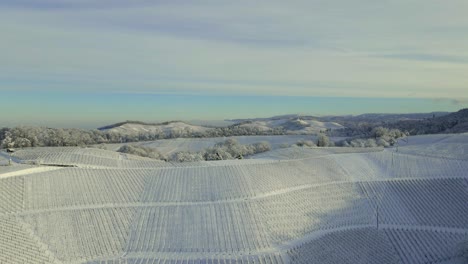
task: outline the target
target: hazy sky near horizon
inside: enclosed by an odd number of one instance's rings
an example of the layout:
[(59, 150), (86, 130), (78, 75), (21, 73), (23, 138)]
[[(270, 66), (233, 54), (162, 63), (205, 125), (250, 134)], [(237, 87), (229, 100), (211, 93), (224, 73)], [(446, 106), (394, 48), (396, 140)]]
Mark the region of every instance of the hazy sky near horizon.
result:
[[(81, 0), (0, 0), (0, 124), (33, 123), (54, 124), (72, 122), (69, 116), (74, 116), (76, 124), (130, 119), (153, 120), (176, 119), (217, 119), (243, 117), (247, 115), (267, 116), (282, 113), (339, 114), (373, 112), (402, 112), (453, 111), (468, 105), (468, 0), (408, 0), (376, 1), (367, 0), (345, 1), (330, 0), (268, 1), (192, 1), (170, 0), (165, 1)], [(18, 101), (31, 102), (22, 105)]]

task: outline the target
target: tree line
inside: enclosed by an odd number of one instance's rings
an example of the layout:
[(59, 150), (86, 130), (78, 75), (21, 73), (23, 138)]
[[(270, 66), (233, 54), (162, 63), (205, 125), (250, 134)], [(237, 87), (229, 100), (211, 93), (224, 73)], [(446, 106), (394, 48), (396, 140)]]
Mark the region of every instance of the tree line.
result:
[(129, 133), (122, 133), (111, 131), (88, 130), (72, 128), (68, 129), (64, 128), (55, 128), (28, 126), (20, 126), (12, 128), (4, 128), (0, 129), (0, 147), (5, 148), (45, 147), (66, 146), (83, 146), (107, 143), (123, 143), (143, 141), (149, 141), (161, 139), (182, 138), (197, 138), (220, 137), (259, 135), (284, 135), (285, 131), (281, 128), (277, 128), (265, 131), (254, 127), (245, 127), (235, 126), (216, 128), (212, 128), (203, 132), (195, 131), (188, 129), (173, 130), (166, 132), (162, 130), (157, 130), (153, 132)]
[(272, 149), (268, 142), (260, 142), (252, 144), (239, 144), (236, 139), (230, 138), (223, 142), (216, 143), (213, 147), (207, 148), (198, 152), (181, 151), (173, 154), (168, 157), (160, 153), (156, 149), (135, 145), (124, 145), (117, 150), (118, 152), (136, 155), (165, 161), (184, 162), (209, 161), (214, 160), (223, 160), (242, 159), (247, 156), (268, 151)]

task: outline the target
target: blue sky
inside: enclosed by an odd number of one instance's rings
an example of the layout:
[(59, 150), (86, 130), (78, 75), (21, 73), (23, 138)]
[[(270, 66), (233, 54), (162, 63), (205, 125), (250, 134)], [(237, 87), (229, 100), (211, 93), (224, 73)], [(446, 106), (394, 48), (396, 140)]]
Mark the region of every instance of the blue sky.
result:
[(355, 114), (367, 112), (401, 112), (452, 111), (468, 106), (468, 2), (464, 0), (440, 1), (436, 0), (352, 1), (319, 0), (297, 1), (207, 1), (35, 0), (0, 0), (0, 95), (2, 99), (0, 125), (31, 124), (89, 126), (128, 119), (155, 121), (171, 119), (217, 119), (292, 113), (321, 114)]

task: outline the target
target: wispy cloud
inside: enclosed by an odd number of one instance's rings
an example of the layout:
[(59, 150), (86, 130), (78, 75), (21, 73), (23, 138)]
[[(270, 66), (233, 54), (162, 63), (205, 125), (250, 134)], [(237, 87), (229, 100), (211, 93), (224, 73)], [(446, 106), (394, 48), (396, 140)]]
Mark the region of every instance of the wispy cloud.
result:
[(397, 54), (384, 54), (374, 55), (377, 57), (393, 59), (422, 61), (433, 62), (459, 63), (464, 63), (462, 64), (468, 63), (468, 58), (461, 54), (457, 56), (455, 55), (434, 54), (412, 53), (401, 53)]
[(302, 1), (286, 2), (277, 0), (265, 1), (138, 1), (104, 0), (100, 1), (82, 0), (0, 0), (0, 90), (45, 90), (123, 92), (135, 90), (145, 93), (186, 93), (251, 94), (315, 96), (414, 97), (434, 98), (445, 96), (467, 98), (466, 89), (468, 66), (468, 34), (460, 34), (460, 29), (468, 28), (467, 1), (455, 0), (449, 4), (434, 0), (408, 2), (403, 0), (380, 2), (362, 0), (350, 2), (336, 1)]
[(98, 9), (121, 8), (125, 8), (139, 6), (147, 6), (154, 5), (156, 2), (161, 4), (168, 1), (160, 1), (138, 0), (133, 1), (117, 0), (103, 0), (99, 1), (87, 0), (43, 0), (39, 1), (35, 0), (4, 0), (0, 2), (0, 7), (21, 8), (29, 9), (46, 10), (50, 10), (59, 9), (63, 10), (68, 9), (74, 10), (79, 9)]

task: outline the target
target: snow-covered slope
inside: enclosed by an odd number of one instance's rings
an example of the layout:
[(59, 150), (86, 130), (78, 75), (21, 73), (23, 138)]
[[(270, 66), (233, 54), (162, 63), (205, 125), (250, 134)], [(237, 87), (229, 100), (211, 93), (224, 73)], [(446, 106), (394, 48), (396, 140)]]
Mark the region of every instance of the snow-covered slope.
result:
[(462, 134), (442, 134), (432, 135), (412, 136), (399, 141), (399, 152), (409, 154), (422, 155), (446, 158), (468, 159), (468, 133), (464, 133)]
[[(92, 156), (96, 159), (78, 158), (77, 167), (48, 170), (42, 166), (7, 172), (9, 176), (2, 178), (0, 169), (0, 263), (268, 263), (433, 263), (459, 261), (462, 257), (464, 243), (468, 240), (468, 161), (467, 159), (405, 153), (400, 149), (391, 149), (303, 148), (277, 149), (270, 155), (258, 156), (254, 159), (217, 162), (189, 163), (185, 167), (169, 166), (109, 166), (99, 158), (118, 160), (119, 154), (106, 151), (68, 148), (25, 149), (16, 153), (18, 159), (29, 160), (43, 159), (60, 164), (71, 155)], [(422, 146), (425, 139), (415, 137), (412, 141)], [(462, 136), (457, 142), (465, 142)]]
[(102, 167), (117, 168), (129, 168), (154, 167), (167, 166), (165, 162), (153, 159), (140, 157), (138, 156), (111, 151), (93, 148), (67, 147), (44, 147), (42, 148), (34, 148), (19, 150), (15, 152), (12, 156), (18, 163), (52, 166), (72, 166), (98, 168)]

